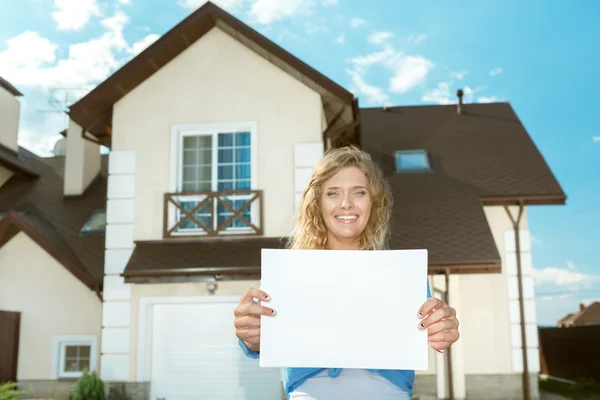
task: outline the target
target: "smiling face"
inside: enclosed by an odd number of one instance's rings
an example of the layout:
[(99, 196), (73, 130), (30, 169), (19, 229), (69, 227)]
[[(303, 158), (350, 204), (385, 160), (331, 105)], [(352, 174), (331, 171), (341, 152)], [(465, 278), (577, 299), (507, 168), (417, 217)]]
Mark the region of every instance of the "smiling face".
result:
[(360, 249), (360, 235), (365, 229), (370, 217), (372, 202), (368, 180), (365, 174), (357, 167), (345, 167), (323, 184), (320, 202), (320, 207), (323, 219), (328, 232), (328, 247), (333, 250), (350, 249), (355, 250)]

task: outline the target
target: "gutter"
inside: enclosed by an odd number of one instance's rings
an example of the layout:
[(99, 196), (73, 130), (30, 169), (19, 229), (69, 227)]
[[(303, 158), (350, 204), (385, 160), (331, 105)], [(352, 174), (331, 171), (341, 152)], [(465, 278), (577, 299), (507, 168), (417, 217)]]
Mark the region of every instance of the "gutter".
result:
[(520, 329), (522, 344), (523, 372), (522, 376), (523, 394), (523, 400), (531, 400), (529, 378), (527, 348), (525, 325), (524, 303), (522, 279), (521, 253), (520, 242), (520, 233), (519, 228), (525, 204), (523, 199), (518, 199), (519, 212), (517, 218), (515, 219), (506, 205), (504, 207), (512, 223), (515, 234), (515, 247), (517, 263), (517, 273), (519, 300), (520, 322)]

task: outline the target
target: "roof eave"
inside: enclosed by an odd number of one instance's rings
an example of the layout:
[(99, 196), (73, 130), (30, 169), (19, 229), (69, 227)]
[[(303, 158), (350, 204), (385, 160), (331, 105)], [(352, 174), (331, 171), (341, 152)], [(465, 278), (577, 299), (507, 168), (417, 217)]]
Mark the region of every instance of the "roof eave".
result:
[(521, 196), (517, 195), (513, 196), (481, 196), (481, 201), (484, 206), (503, 206), (534, 205), (565, 205), (567, 198), (565, 194), (556, 194), (554, 195), (525, 195)]

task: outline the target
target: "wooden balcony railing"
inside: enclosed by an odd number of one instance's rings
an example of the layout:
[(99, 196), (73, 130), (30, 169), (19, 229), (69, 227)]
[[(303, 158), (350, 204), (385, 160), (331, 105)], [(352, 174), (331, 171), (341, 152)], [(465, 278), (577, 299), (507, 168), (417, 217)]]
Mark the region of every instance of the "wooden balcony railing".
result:
[(262, 235), (263, 201), (262, 190), (238, 190), (236, 191), (202, 192), (168, 193), (164, 194), (164, 238), (200, 236)]

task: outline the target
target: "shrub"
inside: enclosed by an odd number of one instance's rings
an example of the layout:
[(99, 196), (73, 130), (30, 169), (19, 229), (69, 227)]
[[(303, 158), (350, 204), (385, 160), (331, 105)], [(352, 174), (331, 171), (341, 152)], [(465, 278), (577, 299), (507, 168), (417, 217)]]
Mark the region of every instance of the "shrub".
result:
[(104, 383), (99, 379), (94, 371), (90, 372), (86, 370), (76, 383), (69, 396), (69, 400), (106, 400), (104, 385)]
[(17, 391), (18, 384), (15, 382), (9, 382), (4, 384), (0, 384), (0, 400), (14, 400), (19, 399), (23, 396), (24, 392), (20, 391)]

